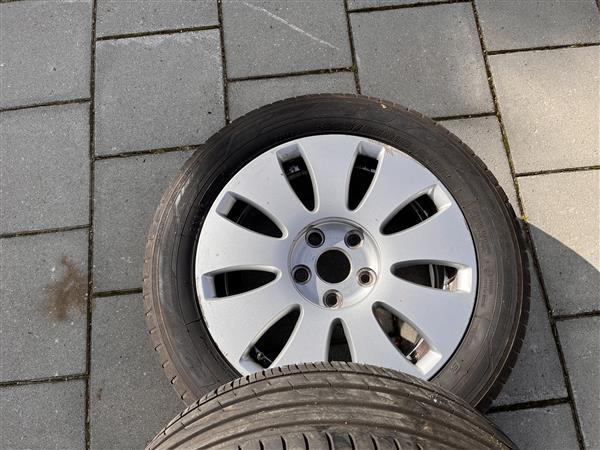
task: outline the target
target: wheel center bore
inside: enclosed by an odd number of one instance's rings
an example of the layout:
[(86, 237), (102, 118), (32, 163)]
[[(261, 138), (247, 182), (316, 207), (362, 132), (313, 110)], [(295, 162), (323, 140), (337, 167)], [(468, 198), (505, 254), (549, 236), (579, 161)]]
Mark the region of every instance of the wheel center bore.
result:
[(347, 308), (365, 298), (377, 283), (379, 271), (379, 250), (372, 236), (357, 223), (333, 217), (313, 223), (299, 233), (290, 250), (289, 263), (289, 272), (295, 287), (305, 299), (319, 306), (329, 309)]
[(351, 265), (347, 256), (340, 250), (334, 249), (330, 249), (321, 254), (317, 260), (316, 267), (317, 273), (321, 279), (329, 283), (339, 283), (346, 279), (350, 273)]

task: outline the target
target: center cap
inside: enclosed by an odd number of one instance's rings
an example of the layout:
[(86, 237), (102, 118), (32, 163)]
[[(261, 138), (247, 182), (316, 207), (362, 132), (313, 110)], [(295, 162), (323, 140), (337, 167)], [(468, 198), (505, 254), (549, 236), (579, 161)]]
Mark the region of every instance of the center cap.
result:
[(335, 249), (330, 249), (321, 254), (318, 259), (316, 265), (317, 273), (321, 279), (329, 283), (339, 283), (346, 279), (350, 273), (351, 267), (349, 259), (341, 250)]
[(368, 295), (376, 285), (379, 274), (379, 250), (373, 238), (359, 224), (337, 218), (319, 221), (312, 224), (299, 233), (292, 246), (289, 259), (289, 273), (292, 283), (304, 298), (314, 304), (327, 309), (348, 307), (360, 301)]

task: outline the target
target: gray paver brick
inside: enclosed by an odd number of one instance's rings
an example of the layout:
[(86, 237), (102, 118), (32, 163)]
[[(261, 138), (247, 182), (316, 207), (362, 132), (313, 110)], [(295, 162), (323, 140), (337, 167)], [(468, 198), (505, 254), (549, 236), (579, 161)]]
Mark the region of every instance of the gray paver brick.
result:
[(600, 309), (600, 299), (597, 292), (600, 282), (600, 206), (598, 200), (600, 196), (600, 171), (589, 171), (561, 173), (518, 178), (525, 210), (529, 223), (551, 305), (555, 314), (570, 314), (596, 310)]
[(483, 117), (439, 122), (440, 124), (455, 134), (473, 150), (483, 161), (496, 177), (507, 195), (511, 204), (518, 216), (519, 211), (514, 184), (503, 143), (499, 125), (496, 117)]
[(184, 406), (162, 371), (157, 357), (151, 346), (144, 318), (144, 309), (141, 295), (134, 295), (94, 299), (95, 307), (93, 312), (90, 401), (91, 429), (91, 449), (143, 448), (170, 419), (182, 410)]
[(85, 383), (82, 379), (73, 381), (0, 387), (0, 402), (2, 409), (0, 416), (0, 428), (2, 432), (2, 449), (54, 449), (58, 450), (85, 449), (84, 424), (85, 418)]
[(170, 152), (162, 154), (111, 159), (97, 162), (95, 173), (94, 257), (94, 287), (96, 291), (135, 288), (141, 287), (144, 250), (150, 223), (162, 195), (177, 170), (190, 155), (190, 152)]
[(369, 8), (406, 5), (418, 4), (430, 1), (431, 0), (348, 0), (348, 8), (350, 11), (353, 10), (365, 8)]
[(0, 107), (9, 107), (85, 97), (89, 97), (90, 55), (92, 12), (91, 1), (82, 0), (74, 2), (20, 2), (4, 3), (0, 5), (0, 77), (2, 81), (0, 88)]
[(252, 0), (244, 1), (223, 1), (223, 22), (228, 76), (232, 78), (340, 67), (348, 67), (352, 64), (346, 17), (342, 0), (311, 2), (309, 7), (303, 2), (286, 2), (281, 0), (261, 1)]
[(487, 416), (500, 427), (502, 431), (510, 437), (520, 449), (527, 450), (575, 450), (579, 449), (574, 425), (570, 408), (567, 403), (548, 407), (496, 413)]
[(361, 85), (363, 94), (389, 99), (433, 117), (489, 112), (494, 110), (481, 48), (471, 7), (466, 4), (446, 4), (433, 6), (366, 13), (350, 14)]
[(596, 316), (557, 322), (557, 327), (573, 391), (575, 403), (582, 429), (583, 438), (588, 449), (596, 449), (600, 448), (600, 398), (600, 386), (598, 382), (600, 378), (600, 317)]
[(600, 163), (599, 126), (599, 108), (600, 72), (598, 68), (600, 60), (600, 47), (586, 47), (496, 55), (490, 56), (490, 62), (503, 120), (506, 130), (516, 171), (523, 172), (594, 165)]
[(97, 0), (96, 33), (98, 37), (104, 36), (177, 29), (199, 27), (218, 24), (216, 0), (183, 0), (162, 2), (154, 0), (122, 1), (103, 0)]
[(0, 113), (0, 233), (5, 233), (88, 224), (89, 219), (89, 106), (85, 104), (34, 108)]
[(97, 42), (96, 67), (95, 151), (100, 155), (131, 151), (199, 144), (224, 125), (223, 93), (220, 40), (218, 30), (141, 37)]
[(476, 0), (476, 5), (487, 50), (500, 50), (583, 43), (600, 41), (599, 29), (600, 23), (597, 7), (594, 0), (530, 0), (526, 1), (512, 0), (499, 1), (495, 0)]
[(504, 387), (494, 402), (494, 405), (503, 405), (566, 397), (567, 393), (555, 343), (548, 318), (546, 307), (533, 266), (529, 265), (532, 276), (532, 288), (530, 312), (528, 325), (524, 342), (515, 365)]
[(86, 330), (88, 230), (75, 230), (67, 232), (0, 239), (0, 284), (2, 291), (0, 298), (1, 311), (0, 318), (0, 381), (8, 381), (84, 373), (86, 366)]
[(231, 119), (236, 118), (254, 109), (278, 100), (301, 95), (323, 93), (356, 93), (354, 74), (345, 72), (339, 73), (310, 75), (260, 80), (250, 80), (229, 83), (229, 110)]

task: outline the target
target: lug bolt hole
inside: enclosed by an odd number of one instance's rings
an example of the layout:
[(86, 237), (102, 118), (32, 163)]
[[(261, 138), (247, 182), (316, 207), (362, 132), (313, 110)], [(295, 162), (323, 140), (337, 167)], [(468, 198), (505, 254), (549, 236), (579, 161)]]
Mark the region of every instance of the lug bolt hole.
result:
[(371, 269), (367, 268), (364, 268), (358, 271), (358, 283), (362, 286), (369, 286), (373, 284), (376, 278), (375, 274)]
[(306, 235), (306, 241), (309, 246), (314, 247), (320, 247), (323, 243), (325, 239), (324, 236), (323, 232), (320, 230), (315, 228), (308, 231)]
[(324, 305), (330, 308), (334, 308), (335, 307), (340, 306), (341, 302), (342, 302), (342, 298), (341, 294), (337, 291), (328, 291), (324, 294), (323, 299), (323, 301)]
[(307, 266), (299, 265), (295, 267), (294, 268), (292, 272), (292, 276), (295, 282), (299, 284), (305, 284), (310, 279), (311, 275), (311, 273)]
[(355, 248), (361, 245), (362, 241), (363, 241), (363, 237), (361, 232), (357, 230), (352, 230), (354, 231), (349, 231), (345, 236), (345, 243), (348, 248)]

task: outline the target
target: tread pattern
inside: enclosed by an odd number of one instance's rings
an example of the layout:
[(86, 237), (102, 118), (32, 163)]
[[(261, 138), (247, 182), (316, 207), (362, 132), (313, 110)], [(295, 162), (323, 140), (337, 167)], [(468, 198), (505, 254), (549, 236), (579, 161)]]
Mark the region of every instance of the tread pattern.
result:
[(186, 409), (167, 424), (148, 446), (149, 450), (220, 448), (257, 449), (302, 449), (307, 450), (328, 449), (457, 449), (461, 448), (502, 449), (515, 448), (513, 444), (486, 419), (465, 402), (449, 392), (432, 384), (393, 370), (351, 363), (326, 363), (302, 364), (266, 370), (235, 380), (212, 391)]
[[(478, 409), (484, 412), (501, 390), (517, 360), (518, 354), (522, 346), (528, 320), (531, 283), (524, 231), (505, 193), (495, 177), (479, 157), (459, 139), (442, 126), (420, 113), (385, 100), (353, 94), (317, 94), (294, 97), (294, 100), (308, 100), (334, 97), (340, 101), (364, 99), (378, 103), (386, 108), (398, 110), (434, 127), (456, 143), (475, 163), (491, 188), (497, 193), (509, 222), (513, 224), (514, 236), (519, 248), (522, 278), (522, 305), (513, 324), (513, 342), (506, 346), (505, 354), (500, 357), (504, 363), (497, 366), (502, 368), (494, 375), (495, 379), (491, 385), (474, 400)], [(153, 346), (158, 355), (161, 364), (172, 385), (186, 404), (192, 404), (197, 398), (186, 379), (186, 374), (176, 369), (184, 365), (173, 360), (176, 356), (160, 318), (160, 311), (156, 311), (158, 293), (153, 285), (152, 273), (159, 232), (164, 213), (173, 203), (181, 186), (181, 181), (193, 171), (202, 155), (204, 149), (223, 139), (231, 126), (249, 120), (260, 112), (287, 102), (293, 99), (286, 99), (269, 104), (238, 118), (211, 137), (184, 165), (180, 170), (176, 180), (162, 198), (151, 225), (146, 246), (143, 287), (146, 319)], [(205, 391), (218, 385), (219, 377), (215, 374), (215, 382), (203, 387)], [(213, 344), (207, 342), (206, 351), (215, 352)], [(216, 355), (215, 359), (222, 359), (221, 355)]]

